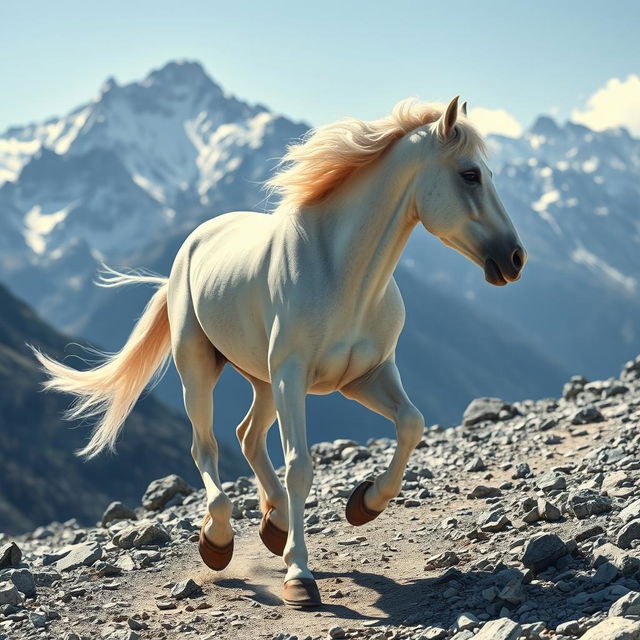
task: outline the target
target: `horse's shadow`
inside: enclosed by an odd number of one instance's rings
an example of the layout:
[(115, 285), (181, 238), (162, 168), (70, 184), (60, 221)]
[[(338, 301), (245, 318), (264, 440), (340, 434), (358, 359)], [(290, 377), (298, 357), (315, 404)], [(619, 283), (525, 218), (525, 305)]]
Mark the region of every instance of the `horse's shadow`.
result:
[[(609, 593), (608, 585), (596, 584), (589, 578), (584, 578), (577, 589), (569, 593), (554, 583), (522, 585), (525, 607), (521, 603), (513, 604), (497, 597), (491, 604), (481, 593), (492, 586), (500, 588), (504, 583), (495, 572), (450, 569), (440, 576), (419, 578), (401, 583), (390, 577), (381, 574), (357, 571), (319, 571), (315, 574), (322, 590), (325, 580), (342, 579), (347, 591), (349, 581), (375, 594), (376, 598), (368, 601), (369, 606), (378, 612), (368, 614), (354, 608), (348, 593), (342, 601), (332, 600), (324, 586), (322, 611), (342, 621), (356, 621), (384, 625), (417, 624), (450, 627), (461, 613), (471, 613), (482, 618), (498, 618), (506, 615), (522, 622), (543, 622), (554, 629), (558, 624), (606, 610), (622, 593)], [(267, 607), (280, 607), (283, 603), (268, 585), (231, 578), (216, 582), (219, 587), (238, 588), (251, 592), (250, 598)], [(638, 589), (635, 578), (620, 578), (620, 586)], [(579, 598), (568, 606), (568, 600), (582, 592), (599, 593), (593, 598)], [(454, 597), (447, 597), (446, 591), (451, 588), (458, 593)]]

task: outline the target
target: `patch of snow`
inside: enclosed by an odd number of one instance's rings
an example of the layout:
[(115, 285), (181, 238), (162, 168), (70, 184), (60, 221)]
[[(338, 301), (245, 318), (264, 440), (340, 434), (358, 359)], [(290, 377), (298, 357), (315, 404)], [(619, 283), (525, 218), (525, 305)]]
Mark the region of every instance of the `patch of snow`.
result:
[(558, 236), (562, 236), (563, 234), (562, 230), (553, 216), (546, 210), (542, 210), (538, 212), (541, 219), (542, 219), (550, 225), (554, 231)]
[(24, 235), (27, 245), (38, 255), (43, 254), (46, 248), (46, 236), (53, 230), (56, 225), (65, 220), (70, 210), (74, 209), (75, 203), (60, 210), (49, 213), (43, 213), (42, 208), (38, 205), (31, 208), (24, 217)]
[(154, 183), (144, 176), (137, 174), (133, 174), (132, 178), (135, 184), (144, 190), (156, 200), (161, 203), (166, 203), (166, 197), (162, 188), (162, 187)]
[(594, 271), (598, 271), (617, 284), (621, 286), (630, 294), (634, 293), (636, 289), (636, 282), (635, 278), (626, 275), (610, 265), (600, 258), (583, 247), (578, 247), (571, 253), (571, 259), (577, 264), (588, 266)]
[(558, 190), (554, 189), (543, 193), (541, 197), (537, 201), (532, 204), (532, 209), (540, 213), (546, 210), (550, 204), (558, 202), (560, 198), (560, 194)]

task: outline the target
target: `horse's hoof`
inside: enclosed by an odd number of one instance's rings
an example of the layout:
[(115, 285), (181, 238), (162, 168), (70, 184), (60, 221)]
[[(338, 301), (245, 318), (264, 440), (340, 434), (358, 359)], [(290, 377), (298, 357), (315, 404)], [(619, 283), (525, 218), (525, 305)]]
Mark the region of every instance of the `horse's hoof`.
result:
[(284, 582), (283, 589), (283, 600), (286, 605), (296, 608), (308, 608), (320, 606), (322, 604), (319, 590), (315, 581), (313, 578), (295, 578)]
[(273, 509), (271, 508), (262, 517), (259, 529), (259, 534), (262, 541), (269, 551), (271, 551), (274, 555), (281, 556), (283, 555), (288, 536), (288, 532), (281, 529), (271, 522), (270, 515)]
[(354, 526), (360, 526), (375, 519), (383, 511), (375, 511), (366, 507), (364, 499), (365, 493), (368, 488), (375, 483), (371, 480), (365, 480), (354, 489), (349, 498), (345, 509), (347, 521)]
[(211, 569), (219, 571), (227, 567), (232, 558), (234, 549), (234, 538), (226, 545), (221, 547), (213, 544), (205, 537), (205, 527), (210, 517), (209, 513), (205, 517), (200, 530), (199, 541), (199, 553), (204, 563)]

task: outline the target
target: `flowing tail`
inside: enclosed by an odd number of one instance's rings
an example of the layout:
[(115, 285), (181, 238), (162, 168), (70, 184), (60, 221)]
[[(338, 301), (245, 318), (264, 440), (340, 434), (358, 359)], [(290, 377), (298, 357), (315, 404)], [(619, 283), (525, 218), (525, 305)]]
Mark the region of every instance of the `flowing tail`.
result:
[(151, 381), (159, 381), (169, 362), (171, 344), (167, 307), (167, 278), (144, 274), (125, 274), (106, 268), (107, 276), (102, 276), (98, 284), (105, 287), (116, 287), (131, 284), (147, 283), (154, 284), (158, 289), (148, 303), (123, 348), (115, 354), (100, 353), (104, 361), (99, 366), (86, 370), (77, 370), (62, 364), (33, 349), (34, 353), (49, 377), (43, 386), (47, 390), (54, 390), (75, 395), (75, 400), (65, 416), (68, 420), (100, 416), (88, 444), (77, 453), (91, 459), (106, 448), (113, 450), (119, 432), (137, 400)]

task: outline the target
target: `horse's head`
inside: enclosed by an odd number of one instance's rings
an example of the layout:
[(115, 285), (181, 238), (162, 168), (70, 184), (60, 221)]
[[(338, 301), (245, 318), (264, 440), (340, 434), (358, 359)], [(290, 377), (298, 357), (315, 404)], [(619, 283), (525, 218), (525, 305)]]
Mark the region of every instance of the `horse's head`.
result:
[(486, 280), (493, 285), (501, 286), (517, 280), (526, 261), (527, 255), (496, 191), (490, 171), (484, 159), (483, 146), (479, 135), (471, 126), (466, 118), (466, 107), (462, 106), (463, 118), (459, 118), (457, 96), (451, 102), (437, 121), (418, 131), (415, 140), (424, 151), (420, 153), (421, 167), (417, 174), (414, 193), (417, 213), (425, 228), (443, 242), (483, 268)]

